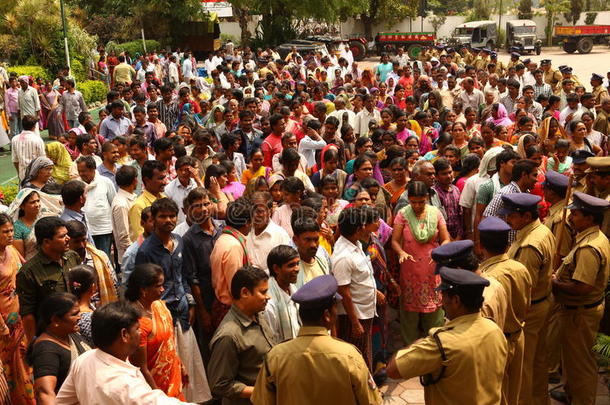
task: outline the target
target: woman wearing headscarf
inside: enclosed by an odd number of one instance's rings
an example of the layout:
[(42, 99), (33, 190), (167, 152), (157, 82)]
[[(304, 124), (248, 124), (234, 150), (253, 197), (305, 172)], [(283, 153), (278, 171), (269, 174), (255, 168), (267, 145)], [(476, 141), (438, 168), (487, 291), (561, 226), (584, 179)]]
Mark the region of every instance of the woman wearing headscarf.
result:
[(26, 188), (19, 191), (19, 192), (11, 204), (7, 212), (13, 221), (14, 227), (13, 245), (18, 252), (27, 260), (36, 254), (36, 243), (35, 236), (33, 231), (34, 225), (40, 216), (41, 206), (39, 193), (35, 190), (30, 188)]
[(57, 141), (55, 141), (45, 145), (47, 157), (52, 161), (54, 165), (51, 175), (57, 184), (61, 185), (69, 180), (69, 169), (72, 163), (72, 160), (68, 151), (64, 145)]
[(211, 109), (208, 120), (205, 124), (205, 127), (210, 130), (214, 130), (221, 126), (224, 122), (224, 113), (225, 109), (223, 105), (217, 104)]
[(363, 70), (361, 80), (361, 84), (369, 89), (376, 87), (376, 81), (375, 76), (371, 68), (367, 68)]
[(492, 107), (492, 111), (491, 116), (486, 120), (493, 122), (497, 126), (501, 125), (506, 127), (514, 123), (508, 118), (508, 114), (506, 109), (503, 104), (499, 103), (495, 103)]
[(40, 156), (31, 161), (27, 168), (23, 179), (20, 185), (21, 188), (30, 188), (52, 194), (59, 194), (60, 188), (52, 177), (54, 165), (53, 161), (45, 156)]

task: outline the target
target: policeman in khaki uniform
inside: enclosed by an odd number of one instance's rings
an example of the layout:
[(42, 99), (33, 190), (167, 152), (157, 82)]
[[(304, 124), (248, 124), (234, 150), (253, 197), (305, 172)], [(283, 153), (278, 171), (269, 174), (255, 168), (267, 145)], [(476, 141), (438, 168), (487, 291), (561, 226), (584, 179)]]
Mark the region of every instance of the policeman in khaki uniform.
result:
[(552, 281), (553, 294), (560, 307), (558, 318), (559, 324), (563, 370), (566, 381), (565, 388), (572, 405), (590, 405), (595, 403), (596, 389), (598, 381), (597, 364), (592, 350), (604, 309), (604, 298), (610, 267), (608, 260), (610, 256), (610, 241), (599, 229), (605, 211), (610, 207), (608, 201), (581, 193), (576, 191), (573, 196), (573, 203), (567, 207), (571, 210), (569, 220), (576, 233), (574, 247), (564, 259)]
[[(544, 220), (543, 224), (550, 229), (553, 234), (558, 237), (560, 228), (563, 227), (561, 245), (559, 246), (558, 253), (562, 258), (566, 256), (572, 248), (574, 239), (574, 234), (572, 228), (567, 221), (562, 226), (563, 213), (566, 206), (565, 202), (565, 198), (568, 188), (569, 178), (555, 171), (548, 170), (543, 184), (545, 201), (551, 204), (548, 215)], [(558, 323), (558, 318), (559, 305), (554, 300), (552, 294), (549, 298), (551, 305), (549, 312), (548, 328), (546, 341), (547, 351), (547, 362), (550, 380), (559, 382), (560, 374), (560, 353)]]
[(544, 59), (540, 61), (540, 67), (543, 72), (544, 82), (550, 85), (552, 89), (556, 87), (557, 83), (558, 83), (563, 79), (562, 75), (559, 71), (552, 68), (551, 61), (550, 59)]
[(478, 72), (478, 70), (487, 70), (487, 66), (490, 61), (490, 58), (491, 50), (487, 49), (488, 48), (483, 48), (480, 52), (478, 57), (475, 59), (473, 67), (474, 66)]
[(525, 405), (547, 404), (549, 400), (547, 387), (548, 381), (548, 369), (546, 359), (546, 337), (550, 304), (548, 298), (551, 289), (552, 259), (555, 253), (556, 243), (555, 237), (547, 227), (542, 224), (538, 217), (537, 205), (541, 201), (541, 197), (527, 193), (514, 193), (502, 195), (503, 207), (499, 210), (499, 215), (506, 215), (506, 222), (517, 232), (515, 240), (508, 251), (508, 256), (524, 265), (530, 273), (532, 280), (531, 307), (525, 318), (524, 333), (525, 337), (521, 392), (519, 398), (519, 403)]
[(523, 62), (520, 61), (520, 59), (521, 55), (517, 52), (513, 51), (510, 55), (510, 60), (507, 64), (506, 70), (507, 68), (507, 70), (511, 68), (511, 67), (515, 67)]
[(595, 156), (592, 152), (581, 150), (572, 152), (571, 156), (573, 160), (573, 168), (575, 184), (572, 191), (586, 192), (588, 188), (588, 183), (587, 172), (589, 168), (589, 164), (587, 163), (587, 159)]
[(336, 302), (342, 298), (337, 292), (338, 288), (336, 279), (331, 274), (314, 278), (292, 295), (292, 300), (300, 305), (299, 314), (303, 324), (297, 337), (277, 345), (267, 353), (255, 384), (251, 400), (254, 405), (288, 404), (292, 405), (309, 404), (381, 404), (382, 399), (364, 360), (360, 352), (352, 345), (330, 336), (328, 332), (336, 322)]
[[(610, 157), (588, 157), (585, 162), (590, 166), (587, 172), (594, 189), (587, 189), (588, 193), (610, 202)], [(601, 230), (606, 236), (610, 238), (610, 211), (605, 211), (604, 220), (601, 226)]]
[(559, 95), (562, 89), (562, 84), (563, 80), (568, 79), (572, 80), (575, 86), (583, 86), (576, 75), (572, 73), (574, 71), (570, 66), (562, 65), (558, 68), (562, 76), (562, 80), (560, 80), (554, 88), (554, 94)]
[[(474, 254), (474, 242), (468, 239), (450, 242), (440, 246), (432, 250), (431, 255), (432, 259), (437, 263), (437, 269), (442, 266), (478, 272), (478, 260)], [(490, 285), (484, 289), (483, 294), (484, 302), (480, 312), (482, 316), (492, 320), (503, 330), (507, 311), (509, 305), (507, 292), (498, 280), (481, 275), (489, 281)]]
[(491, 280), (497, 280), (505, 289), (509, 298), (509, 304), (504, 325), (503, 331), (508, 343), (508, 351), (506, 368), (502, 385), (502, 405), (508, 405), (517, 404), (521, 386), (525, 336), (522, 331), (526, 316), (529, 309), (532, 285), (531, 275), (523, 264), (509, 258), (506, 253), (508, 246), (510, 226), (498, 217), (487, 217), (481, 221), (478, 227), (481, 243), (481, 248), (484, 261), (480, 264), (479, 269), (483, 276)]
[(608, 91), (603, 85), (603, 76), (599, 75), (600, 74), (593, 73), (591, 78), (590, 83), (592, 87), (592, 93), (595, 98), (595, 104), (598, 109), (601, 104), (601, 100), (605, 98), (610, 97)]
[(481, 316), (480, 309), (483, 303), (483, 289), (489, 285), (489, 281), (472, 272), (466, 270), (443, 267), (440, 269), (441, 283), (437, 289), (442, 290), (443, 307), (449, 320), (444, 326), (431, 329), (429, 336), (398, 352), (390, 362), (387, 369), (389, 377), (407, 379), (418, 376), (424, 387), (425, 403), (437, 405), (453, 405), (460, 404), (495, 405), (500, 403), (502, 382), (507, 354), (507, 343), (501, 329), (492, 321)]

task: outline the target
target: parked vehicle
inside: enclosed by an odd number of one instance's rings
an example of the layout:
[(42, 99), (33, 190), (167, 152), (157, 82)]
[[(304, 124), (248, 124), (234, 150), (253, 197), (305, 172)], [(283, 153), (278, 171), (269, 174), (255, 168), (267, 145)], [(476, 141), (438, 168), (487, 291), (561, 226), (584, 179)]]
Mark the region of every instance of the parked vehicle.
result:
[(373, 47), (366, 39), (364, 36), (358, 35), (350, 35), (347, 40), (349, 44), (350, 49), (352, 52), (355, 61), (359, 61), (363, 60)]
[(593, 45), (606, 42), (606, 43), (610, 42), (610, 25), (582, 25), (578, 26), (554, 26), (554, 36), (562, 40), (564, 52), (573, 53), (577, 51), (582, 54), (585, 54), (591, 52)]
[(498, 39), (496, 22), (488, 20), (484, 21), (476, 21), (460, 24), (454, 30), (452, 37), (452, 42), (456, 45), (463, 45), (467, 44), (473, 47), (485, 47), (493, 50), (496, 47)]
[(296, 39), (286, 43), (282, 44), (277, 47), (277, 51), (283, 60), (291, 51), (294, 46), (300, 55), (304, 56), (311, 53), (321, 52), (323, 56), (328, 56), (329, 52), (326, 46), (323, 42), (314, 41), (302, 39)]
[(183, 49), (191, 49), (196, 59), (204, 59), (208, 53), (219, 49), (221, 45), (220, 36), (220, 25), (216, 13), (211, 13), (210, 21), (194, 21), (183, 24), (181, 33), (177, 45)]
[(506, 49), (515, 48), (521, 53), (530, 53), (534, 52), (538, 55), (540, 55), (542, 46), (542, 41), (536, 38), (536, 22), (529, 20), (511, 20), (506, 23)]
[(395, 53), (398, 47), (403, 47), (410, 58), (415, 59), (419, 56), (424, 47), (433, 46), (436, 41), (436, 34), (429, 32), (387, 32), (383, 33), (379, 33), (375, 38), (375, 47), (378, 54), (385, 52), (390, 52)]

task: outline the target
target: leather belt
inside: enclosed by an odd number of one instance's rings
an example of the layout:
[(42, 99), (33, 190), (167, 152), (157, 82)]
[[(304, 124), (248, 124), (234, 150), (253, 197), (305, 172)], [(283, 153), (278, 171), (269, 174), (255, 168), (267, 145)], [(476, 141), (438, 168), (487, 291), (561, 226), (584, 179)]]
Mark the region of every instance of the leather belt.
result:
[(561, 306), (565, 309), (573, 310), (582, 308), (585, 309), (589, 309), (597, 307), (599, 305), (604, 302), (603, 298), (593, 303), (584, 305), (563, 305)]
[(548, 296), (544, 296), (544, 297), (534, 300), (531, 301), (531, 305), (534, 305), (540, 303), (544, 301), (548, 298)]

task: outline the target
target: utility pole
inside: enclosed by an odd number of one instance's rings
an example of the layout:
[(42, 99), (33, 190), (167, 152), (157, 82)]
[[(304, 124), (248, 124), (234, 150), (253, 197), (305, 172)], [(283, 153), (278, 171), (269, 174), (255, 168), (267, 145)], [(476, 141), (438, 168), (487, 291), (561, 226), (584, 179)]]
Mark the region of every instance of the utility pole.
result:
[(64, 44), (66, 59), (66, 65), (68, 68), (68, 74), (70, 75), (71, 66), (70, 61), (68, 42), (67, 33), (67, 25), (66, 21), (65, 14), (64, 0), (60, 0), (60, 8), (63, 28)]
[[(498, 34), (502, 26), (501, 24), (502, 18), (502, 0), (499, 0), (499, 11)], [(498, 45), (500, 45), (499, 43)]]

